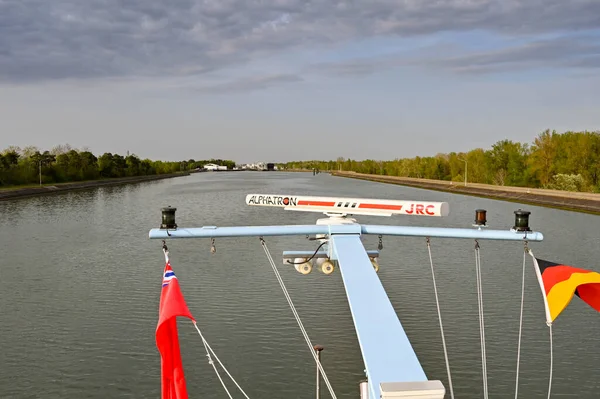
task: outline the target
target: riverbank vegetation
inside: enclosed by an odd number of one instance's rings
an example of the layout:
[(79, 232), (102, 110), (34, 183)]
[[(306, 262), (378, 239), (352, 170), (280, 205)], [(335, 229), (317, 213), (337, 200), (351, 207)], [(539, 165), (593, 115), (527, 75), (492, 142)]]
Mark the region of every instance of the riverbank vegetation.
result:
[(292, 162), (278, 165), (285, 169), (309, 169), (354, 171), (362, 173), (463, 182), (466, 174), (468, 182), (522, 187), (545, 188), (574, 191), (600, 192), (600, 131), (566, 132), (562, 133), (546, 130), (538, 135), (532, 143), (522, 143), (509, 140), (498, 141), (489, 149), (477, 148), (465, 153), (438, 154), (434, 156), (398, 159), (391, 161), (364, 160), (362, 161), (340, 158), (330, 161), (305, 161)]
[(102, 179), (139, 176), (167, 174), (200, 168), (209, 162), (234, 168), (236, 162), (229, 160), (207, 160), (197, 161), (193, 159), (177, 162), (154, 161), (147, 159), (141, 159), (133, 153), (125, 156), (119, 154), (107, 153), (97, 156), (87, 149), (77, 150), (68, 145), (59, 145), (50, 150), (42, 151), (33, 146), (24, 148), (10, 147), (0, 152), (0, 187), (21, 186), (39, 184), (41, 179), (42, 184), (51, 184)]

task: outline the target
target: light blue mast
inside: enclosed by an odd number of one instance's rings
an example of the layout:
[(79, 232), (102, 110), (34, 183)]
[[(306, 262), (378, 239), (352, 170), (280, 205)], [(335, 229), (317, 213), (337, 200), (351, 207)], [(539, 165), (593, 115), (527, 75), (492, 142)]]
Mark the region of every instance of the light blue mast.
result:
[[(439, 380), (428, 380), (397, 315), (377, 275), (373, 261), (378, 255), (378, 251), (367, 251), (359, 238), (362, 234), (401, 236), (455, 238), (484, 240), (543, 241), (543, 234), (529, 230), (529, 212), (519, 210), (515, 212), (515, 226), (508, 231), (486, 229), (485, 210), (477, 210), (475, 223), (472, 229), (419, 227), (378, 225), (361, 225), (346, 215), (356, 214), (388, 216), (395, 214), (430, 216), (444, 216), (448, 214), (448, 204), (405, 201), (265, 195), (250, 194), (246, 199), (247, 204), (252, 205), (281, 207), (292, 210), (325, 212), (328, 218), (319, 219), (316, 225), (250, 226), (230, 227), (207, 226), (196, 228), (180, 228), (175, 223), (175, 208), (163, 208), (163, 221), (161, 228), (149, 230), (150, 239), (162, 239), (270, 236), (313, 235), (326, 245), (324, 251), (318, 252), (316, 258), (327, 258), (339, 266), (363, 359), (368, 382), (370, 399), (399, 397), (401, 392), (406, 399), (429, 393), (428, 398), (443, 398), (446, 391)], [(284, 258), (300, 258), (308, 264), (313, 251), (285, 251)]]

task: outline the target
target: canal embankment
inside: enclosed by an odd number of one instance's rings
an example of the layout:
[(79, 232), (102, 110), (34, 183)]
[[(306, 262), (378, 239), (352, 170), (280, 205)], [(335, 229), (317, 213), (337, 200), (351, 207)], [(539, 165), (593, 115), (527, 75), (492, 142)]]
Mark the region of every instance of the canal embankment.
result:
[(5, 200), (21, 198), (58, 193), (62, 192), (86, 189), (99, 187), (120, 185), (134, 183), (159, 180), (190, 175), (190, 172), (179, 172), (178, 173), (142, 176), (137, 176), (118, 178), (112, 178), (97, 180), (57, 184), (55, 185), (32, 186), (20, 188), (18, 187), (4, 189), (0, 189), (0, 201)]
[(461, 183), (446, 181), (414, 178), (366, 174), (343, 171), (332, 171), (330, 175), (342, 177), (359, 179), (378, 182), (453, 193), (535, 205), (595, 214), (600, 215), (600, 194), (584, 192), (577, 192), (521, 187), (499, 186), (477, 183)]

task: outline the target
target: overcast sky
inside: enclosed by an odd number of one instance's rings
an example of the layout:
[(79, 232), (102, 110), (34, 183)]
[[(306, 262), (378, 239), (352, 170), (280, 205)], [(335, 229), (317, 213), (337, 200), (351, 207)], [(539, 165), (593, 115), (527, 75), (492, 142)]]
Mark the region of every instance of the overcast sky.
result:
[(485, 147), (505, 138), (529, 143), (541, 130), (600, 130), (600, 0), (310, 0), (163, 0), (0, 0), (0, 147), (35, 145), (44, 149), (66, 143), (78, 148), (87, 146), (95, 153), (132, 151), (142, 157), (167, 160), (225, 158), (241, 162), (349, 158), (392, 159)]

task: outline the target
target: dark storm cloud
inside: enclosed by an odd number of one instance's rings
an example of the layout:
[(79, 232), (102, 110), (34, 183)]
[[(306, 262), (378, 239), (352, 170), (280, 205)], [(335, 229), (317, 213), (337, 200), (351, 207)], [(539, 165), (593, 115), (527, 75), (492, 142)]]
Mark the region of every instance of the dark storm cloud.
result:
[[(401, 1), (381, 0), (317, 1), (281, 0), (179, 0), (175, 1), (129, 0), (0, 0), (0, 81), (15, 83), (74, 78), (133, 77), (165, 77), (194, 75), (237, 65), (289, 49), (339, 43), (354, 39), (385, 35), (407, 36), (452, 31), (484, 30), (501, 33), (535, 34), (600, 28), (600, 2), (596, 0), (407, 0)], [(514, 55), (489, 53), (477, 59), (450, 60), (458, 70), (464, 63), (473, 62), (465, 67), (488, 68)], [(343, 69), (352, 73), (368, 73), (379, 64), (359, 64)], [(551, 49), (541, 47), (529, 49), (538, 53), (537, 59), (550, 56)], [(579, 59), (571, 62), (597, 65), (597, 59)], [(520, 54), (528, 57), (528, 50)]]

